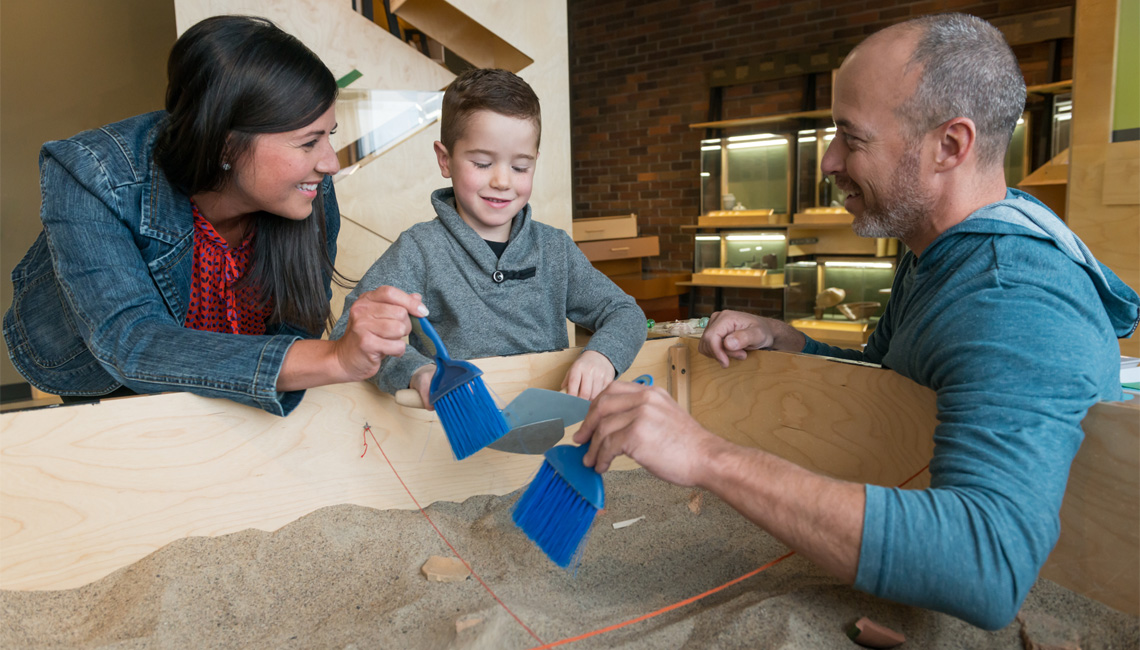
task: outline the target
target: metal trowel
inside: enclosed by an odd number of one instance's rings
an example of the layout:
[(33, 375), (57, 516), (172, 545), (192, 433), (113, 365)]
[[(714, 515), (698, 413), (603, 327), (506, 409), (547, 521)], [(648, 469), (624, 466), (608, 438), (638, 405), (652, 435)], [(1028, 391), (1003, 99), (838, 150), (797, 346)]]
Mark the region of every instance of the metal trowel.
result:
[[(582, 421), (589, 409), (590, 401), (555, 391), (529, 387), (513, 399), (502, 411), (511, 429), (488, 447), (502, 452), (526, 454), (542, 454), (561, 440), (567, 427)], [(396, 392), (396, 400), (400, 405), (416, 408), (424, 408), (418, 392), (412, 389), (403, 389)]]
[(541, 454), (555, 445), (563, 438), (565, 428), (584, 419), (589, 409), (590, 401), (581, 398), (554, 391), (536, 388), (528, 388), (511, 401), (503, 410), (503, 415), (512, 428), (498, 440), (487, 447), (508, 453)]

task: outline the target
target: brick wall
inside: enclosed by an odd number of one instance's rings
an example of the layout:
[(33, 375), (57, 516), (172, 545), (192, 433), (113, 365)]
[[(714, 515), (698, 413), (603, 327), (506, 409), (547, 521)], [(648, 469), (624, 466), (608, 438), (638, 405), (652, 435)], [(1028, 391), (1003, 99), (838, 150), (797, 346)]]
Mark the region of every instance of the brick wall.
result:
[[(727, 0), (569, 0), (573, 215), (575, 219), (637, 212), (641, 233), (660, 237), (661, 255), (646, 262), (649, 270), (692, 271), (693, 231), (681, 232), (681, 226), (695, 224), (699, 211), (699, 143), (705, 132), (687, 125), (709, 120), (708, 72), (716, 66), (778, 52), (812, 51), (836, 44), (853, 46), (869, 34), (908, 17), (953, 10), (989, 19), (1072, 5), (1074, 0), (929, 1), (795, 0), (739, 2)], [(804, 78), (791, 78), (725, 88), (721, 118), (728, 119), (803, 110)], [(1050, 46), (1042, 43), (1014, 47), (1029, 84), (1046, 83)], [(725, 306), (767, 313), (776, 300), (759, 292), (725, 290)], [(818, 107), (830, 106), (829, 79), (819, 79), (815, 97)], [(1068, 38), (1062, 50), (1061, 78), (1071, 77), (1071, 42)], [(694, 315), (708, 314), (711, 291), (704, 291)]]

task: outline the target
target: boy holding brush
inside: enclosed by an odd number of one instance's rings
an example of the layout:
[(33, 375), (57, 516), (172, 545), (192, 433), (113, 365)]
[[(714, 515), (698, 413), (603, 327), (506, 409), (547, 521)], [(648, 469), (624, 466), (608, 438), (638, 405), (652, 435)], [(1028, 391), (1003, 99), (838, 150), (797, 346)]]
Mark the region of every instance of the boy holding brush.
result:
[[(354, 302), (361, 294), (386, 284), (421, 295), (432, 316), (431, 321), (454, 359), (467, 359), (569, 348), (566, 318), (595, 332), (589, 343), (567, 373), (562, 386), (570, 394), (590, 400), (630, 366), (646, 337), (645, 315), (634, 300), (593, 267), (565, 232), (533, 220), (529, 199), (539, 150), (541, 121), (539, 100), (527, 82), (507, 70), (474, 69), (461, 74), (445, 91), (441, 120), (441, 139), (433, 144), (442, 176), (452, 180), (452, 186), (431, 193), (436, 219), (410, 227), (372, 266), (346, 299), (344, 311), (330, 338), (342, 337)], [(389, 394), (406, 387), (418, 390), (425, 406), (435, 366), (419, 337), (414, 335), (404, 356), (386, 358), (372, 381)]]

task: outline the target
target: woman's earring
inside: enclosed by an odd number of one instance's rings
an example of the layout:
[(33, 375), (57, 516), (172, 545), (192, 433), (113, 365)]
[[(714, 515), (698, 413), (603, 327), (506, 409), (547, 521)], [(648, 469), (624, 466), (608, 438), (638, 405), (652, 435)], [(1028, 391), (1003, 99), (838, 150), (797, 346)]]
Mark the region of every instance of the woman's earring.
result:
[(221, 166), (224, 171), (228, 171), (231, 169), (231, 165), (226, 162), (222, 162)]

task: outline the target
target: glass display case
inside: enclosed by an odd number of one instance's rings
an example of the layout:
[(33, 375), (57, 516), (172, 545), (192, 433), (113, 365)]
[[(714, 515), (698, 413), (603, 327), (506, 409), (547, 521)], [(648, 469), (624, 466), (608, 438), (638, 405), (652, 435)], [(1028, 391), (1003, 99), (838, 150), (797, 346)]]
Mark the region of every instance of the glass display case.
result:
[(790, 152), (788, 136), (781, 134), (758, 133), (753, 134), (701, 140), (701, 210), (704, 215), (718, 210), (771, 209), (778, 214), (786, 214), (789, 210), (789, 166)]
[(1072, 93), (1065, 93), (1054, 96), (1052, 122), (1051, 157), (1055, 157), (1070, 146), (1070, 129), (1072, 114)]
[(895, 271), (895, 260), (889, 258), (821, 257), (811, 261), (798, 261), (787, 264), (785, 270), (788, 289), (785, 295), (785, 320), (808, 319), (824, 321), (875, 323), (881, 315), (889, 297)]
[(1007, 186), (1014, 187), (1023, 180), (1029, 172), (1030, 161), (1029, 156), (1029, 145), (1027, 136), (1029, 115), (1027, 111), (1017, 122), (1013, 132), (1004, 162), (1006, 181)]
[(799, 172), (797, 176), (797, 193), (799, 210), (803, 211), (812, 207), (821, 208), (842, 207), (846, 194), (835, 182), (834, 176), (823, 174), (821, 168), (823, 157), (836, 132), (836, 126), (827, 128), (800, 130), (797, 135), (797, 153)]
[(699, 234), (695, 236), (694, 283), (725, 286), (782, 286), (784, 268), (787, 257), (787, 235), (785, 230), (772, 230), (755, 229), (722, 232), (715, 234)]
[(346, 88), (340, 90), (336, 103), (336, 112), (338, 120), (338, 133), (331, 138), (336, 149), (341, 170), (333, 179), (337, 181), (351, 174), (360, 166), (374, 159), (412, 135), (434, 124), (441, 115), (443, 91), (405, 91)]
[(721, 248), (723, 241), (721, 234), (697, 234), (695, 238), (694, 272), (699, 273), (707, 269), (721, 268)]
[(722, 267), (733, 269), (762, 269), (772, 272), (783, 272), (787, 251), (787, 237), (784, 231), (777, 232), (752, 230), (750, 231), (732, 231), (724, 233)]
[(700, 234), (695, 236), (694, 273), (713, 269), (761, 269), (773, 272), (783, 272), (787, 254), (787, 236), (785, 231), (745, 230), (747, 231), (731, 231), (718, 234)]

